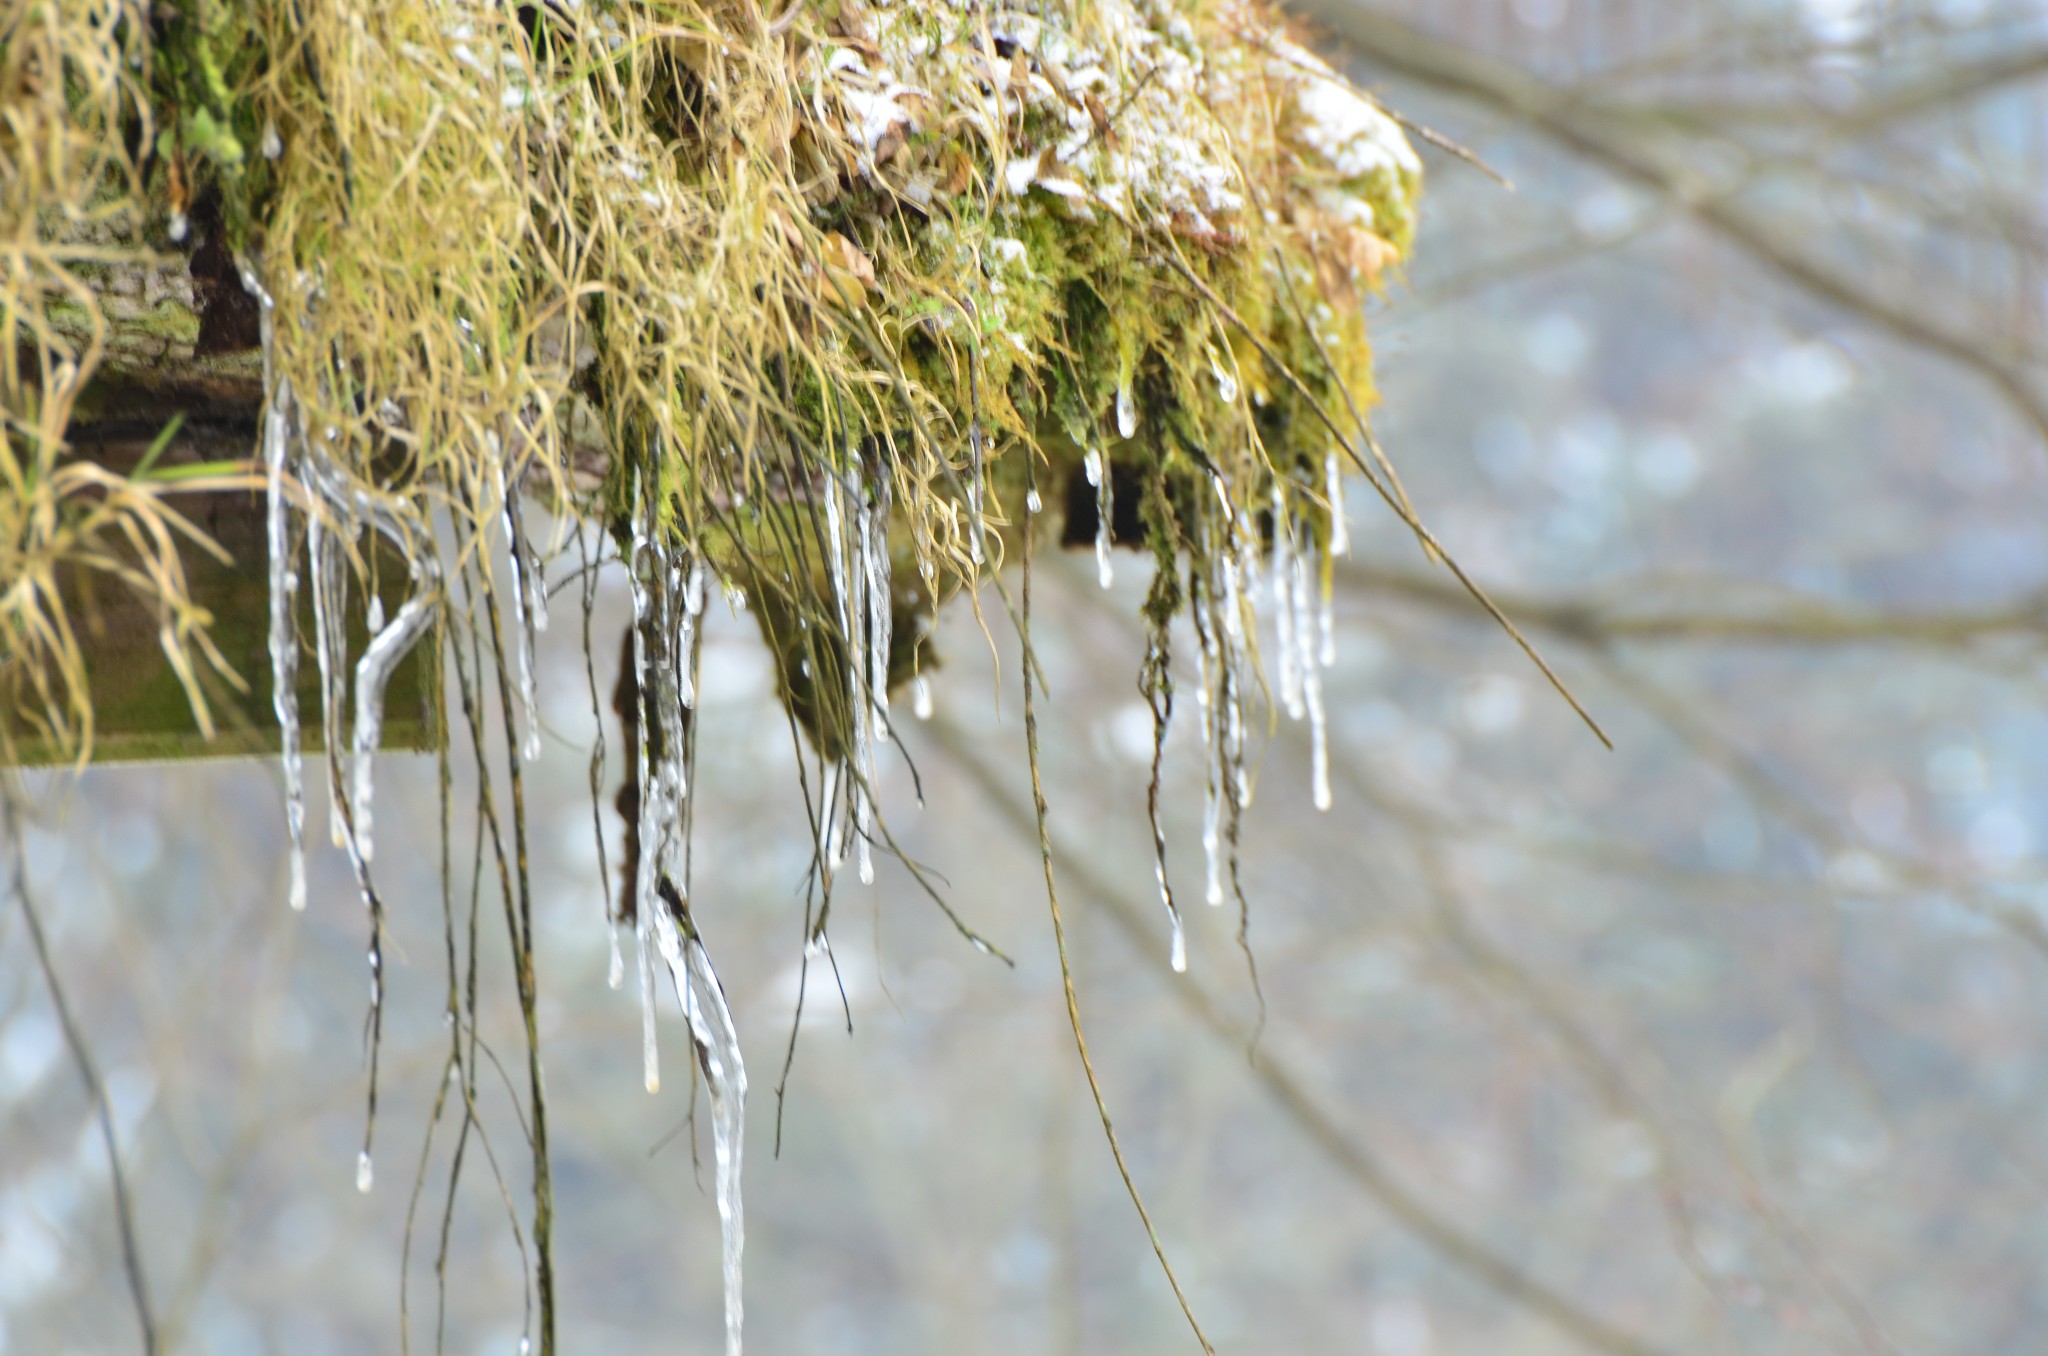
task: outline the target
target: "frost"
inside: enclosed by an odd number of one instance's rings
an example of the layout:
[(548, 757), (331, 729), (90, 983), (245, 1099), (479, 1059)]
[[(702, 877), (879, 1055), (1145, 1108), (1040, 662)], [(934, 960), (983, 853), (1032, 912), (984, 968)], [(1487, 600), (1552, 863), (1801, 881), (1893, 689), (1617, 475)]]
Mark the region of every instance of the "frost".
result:
[(1278, 38), (1272, 45), (1277, 55), (1268, 70), (1298, 81), (1295, 104), (1300, 117), (1296, 136), (1317, 153), (1344, 179), (1358, 179), (1380, 172), (1419, 176), (1422, 164), (1397, 123), (1366, 98), (1349, 88), (1327, 65), (1307, 51)]

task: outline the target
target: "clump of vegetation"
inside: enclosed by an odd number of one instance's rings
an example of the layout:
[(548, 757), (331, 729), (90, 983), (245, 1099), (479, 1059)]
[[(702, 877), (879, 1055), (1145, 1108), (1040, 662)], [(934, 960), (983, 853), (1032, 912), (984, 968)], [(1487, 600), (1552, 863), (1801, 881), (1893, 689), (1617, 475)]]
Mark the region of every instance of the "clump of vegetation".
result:
[[(1145, 686), (1163, 735), (1174, 701), (1169, 624), (1192, 615), (1207, 749), (1208, 894), (1231, 887), (1250, 707), (1267, 688), (1256, 620), (1272, 616), (1279, 701), (1317, 726), (1317, 800), (1326, 802), (1319, 669), (1330, 662), (1330, 561), (1346, 547), (1342, 476), (1357, 471), (1420, 533), (1362, 415), (1373, 395), (1361, 299), (1410, 248), (1421, 166), (1395, 123), (1247, 0), (1074, 0), (1045, 6), (794, 0), (780, 12), (722, 0), (551, 0), (530, 4), (182, 0), (177, 7), (14, 0), (0, 38), (0, 178), (10, 230), (0, 543), (0, 684), (66, 750), (89, 755), (92, 704), (58, 576), (82, 568), (112, 572), (152, 601), (181, 674), (207, 660), (206, 620), (180, 585), (173, 492), (252, 479), (268, 491), (271, 656), (294, 847), (293, 903), (304, 901), (297, 669), (306, 650), (318, 665), (333, 835), (354, 862), (378, 945), (370, 795), (385, 683), (398, 659), (431, 632), (447, 651), (481, 753), (480, 679), (496, 672), (512, 747), (534, 754), (533, 633), (546, 624), (548, 587), (525, 514), (602, 523), (632, 579), (637, 615), (621, 712), (633, 737), (628, 875), (617, 916), (637, 933), (652, 1086), (655, 957), (671, 967), (713, 1095), (737, 1347), (738, 1119), (746, 1085), (730, 1020), (683, 891), (697, 620), (715, 584), (758, 618), (787, 704), (815, 750), (819, 899), (809, 929), (826, 944), (831, 878), (849, 851), (866, 878), (881, 829), (870, 792), (896, 694), (930, 665), (929, 623), (950, 594), (978, 591), (1038, 538), (1094, 547), (1106, 583), (1116, 545), (1153, 557)], [(149, 387), (170, 353), (203, 375), (225, 364), (261, 383), (260, 458), (185, 481), (95, 471), (67, 457), (67, 431), (96, 389)], [(519, 980), (529, 1020), (543, 1349), (548, 1348), (547, 1181), (529, 962)], [(523, 946), (524, 848), (499, 857), (516, 946)], [(343, 619), (352, 588), (367, 600), (367, 642), (352, 648)], [(170, 296), (170, 316), (108, 299), (141, 290)], [(408, 567), (388, 617), (379, 560)], [(515, 757), (510, 829), (523, 841)]]

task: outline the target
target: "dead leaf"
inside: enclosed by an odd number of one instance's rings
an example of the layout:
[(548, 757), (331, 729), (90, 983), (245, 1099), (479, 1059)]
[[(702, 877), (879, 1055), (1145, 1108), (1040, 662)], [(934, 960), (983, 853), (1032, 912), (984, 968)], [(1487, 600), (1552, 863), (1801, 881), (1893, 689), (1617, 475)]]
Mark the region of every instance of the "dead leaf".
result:
[(871, 260), (857, 244), (839, 232), (826, 233), (822, 250), (829, 300), (833, 300), (850, 309), (864, 304), (868, 292), (876, 286), (876, 278)]

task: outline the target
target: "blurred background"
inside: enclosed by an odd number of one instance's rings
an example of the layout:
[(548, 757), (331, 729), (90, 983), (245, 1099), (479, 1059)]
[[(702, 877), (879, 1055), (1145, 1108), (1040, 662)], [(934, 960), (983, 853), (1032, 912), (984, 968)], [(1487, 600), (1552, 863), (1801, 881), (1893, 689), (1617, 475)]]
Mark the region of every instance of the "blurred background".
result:
[[(1388, 106), (1434, 132), (1418, 258), (1374, 309), (1384, 400), (1376, 422), (1426, 521), (1528, 632), (1616, 741), (1609, 753), (1381, 508), (1356, 494), (1330, 686), (1334, 808), (1311, 808), (1308, 732), (1281, 719), (1265, 740), (1242, 847), (1249, 971), (1237, 908), (1200, 905), (1201, 754), (1190, 722), (1168, 742), (1164, 815), (1175, 881), (1190, 905), (1189, 973), (1171, 973), (1144, 809), (1151, 722), (1137, 690), (1146, 563), (1124, 554), (1105, 594), (1086, 555), (1044, 561), (1036, 582), (1046, 790), (1083, 1014), (1124, 1149), (1197, 1315), (1222, 1351), (1369, 1355), (2038, 1352), (2048, 1320), (2048, 874), (2048, 724), (2040, 702), (2048, 577), (2048, 5), (1997, 0), (1307, 0), (1299, 14)], [(1069, 1035), (1032, 827), (1013, 641), (950, 612), (933, 704), (881, 781), (890, 829), (1015, 969), (972, 950), (895, 861), (835, 897), (836, 977), (814, 962), (784, 1098), (776, 1095), (798, 993), (809, 837), (790, 739), (751, 620), (713, 608), (700, 709), (694, 908), (731, 1000), (752, 1077), (746, 1181), (748, 1345), (757, 1353), (1153, 1353), (1196, 1349), (1114, 1171)], [(21, 864), (108, 1094), (165, 1349), (235, 1356), (445, 1349), (515, 1356), (526, 1324), (524, 1070), (501, 905), (486, 880), (478, 924), (484, 1124), (449, 1208), (450, 1119), (426, 1142), (448, 1047), (437, 763), (417, 756), (381, 766), (378, 863), (392, 925), (373, 1190), (355, 1190), (364, 1118), (367, 923), (340, 853), (315, 850), (309, 911), (287, 911), (279, 775), (268, 762), (110, 769), (30, 780)], [(665, 1014), (667, 1087), (643, 1092), (634, 989), (611, 990), (588, 761), (596, 734), (568, 551), (540, 679), (550, 737), (527, 781), (565, 1351), (715, 1352), (723, 1341), (708, 1116), (693, 1131), (682, 1021)], [(0, 914), (0, 1354), (78, 1356), (137, 1347), (100, 1137), (13, 899)], [(594, 682), (607, 709), (626, 603), (615, 571), (597, 595)], [(455, 760), (456, 927), (469, 927), (474, 774)], [(608, 714), (602, 834), (617, 865), (618, 733)]]

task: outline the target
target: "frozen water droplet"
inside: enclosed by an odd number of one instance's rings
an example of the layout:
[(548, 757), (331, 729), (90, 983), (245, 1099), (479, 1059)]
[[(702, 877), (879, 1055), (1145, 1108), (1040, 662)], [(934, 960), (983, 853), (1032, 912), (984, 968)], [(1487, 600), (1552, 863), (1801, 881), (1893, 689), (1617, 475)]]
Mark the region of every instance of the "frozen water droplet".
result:
[(1036, 488), (1032, 487), (1027, 491), (1026, 502), (1027, 511), (1032, 514), (1039, 513), (1042, 509), (1042, 499)]
[(532, 1345), (530, 1336), (522, 1335), (519, 1345), (519, 1356), (530, 1356)]
[(1210, 360), (1217, 387), (1219, 399), (1225, 404), (1235, 404), (1238, 393), (1238, 384), (1236, 376), (1226, 368), (1220, 359), (1212, 350)]
[(359, 1153), (355, 1180), (358, 1193), (368, 1193), (372, 1188), (374, 1180), (374, 1171), (370, 1152), (366, 1149)]
[(933, 710), (933, 699), (931, 687), (928, 678), (920, 673), (915, 679), (913, 685), (913, 713), (918, 720), (930, 720)]
[(607, 978), (608, 987), (615, 990), (621, 987), (624, 974), (623, 957), (619, 942), (617, 927), (610, 928), (610, 942)]
[(168, 235), (173, 242), (182, 243), (186, 238), (189, 232), (189, 220), (184, 212), (174, 212), (171, 217), (168, 224)]
[(1329, 543), (1329, 553), (1334, 556), (1348, 556), (1350, 549), (1348, 519), (1345, 511), (1341, 470), (1336, 451), (1332, 450), (1326, 456), (1325, 473), (1331, 523)]
[(385, 609), (381, 598), (373, 593), (368, 603), (367, 618), (368, 629), (373, 632), (382, 630), (385, 623)]
[(307, 887), (304, 852), (302, 845), (294, 842), (289, 852), (289, 862), (290, 878), (288, 899), (290, 907), (295, 911), (304, 911), (307, 904)]
[(1102, 483), (1102, 462), (1099, 450), (1091, 449), (1086, 454), (1084, 460), (1084, 472), (1089, 486), (1099, 488)]
[(265, 159), (274, 160), (280, 158), (283, 152), (283, 143), (274, 119), (266, 118), (261, 135), (260, 144), (261, 152)]
[(1185, 927), (1182, 918), (1176, 913), (1173, 917), (1170, 953), (1171, 968), (1177, 973), (1185, 973), (1187, 966)]
[(1116, 415), (1119, 432), (1121, 437), (1128, 439), (1135, 435), (1138, 425), (1137, 410), (1130, 385), (1127, 381), (1119, 385), (1116, 398)]

